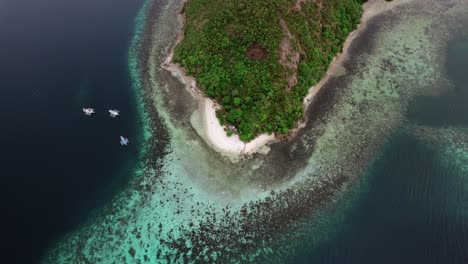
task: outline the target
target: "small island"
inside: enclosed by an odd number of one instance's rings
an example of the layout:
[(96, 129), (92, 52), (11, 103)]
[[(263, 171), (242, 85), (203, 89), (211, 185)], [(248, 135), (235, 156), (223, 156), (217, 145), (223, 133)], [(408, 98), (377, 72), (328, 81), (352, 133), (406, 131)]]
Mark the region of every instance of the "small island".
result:
[(286, 135), (303, 116), (304, 109), (303, 100), (310, 88), (322, 78), (336, 54), (340, 52), (347, 37), (358, 26), (361, 16), (363, 0), (329, 0), (325, 1), (299, 0), (268, 0), (262, 1), (240, 0), (190, 0), (185, 3), (183, 10), (185, 17), (184, 36), (175, 49), (173, 61), (183, 67), (188, 75), (194, 76), (198, 88), (207, 96), (215, 100), (221, 107), (215, 112), (222, 125), (226, 124), (228, 137), (237, 132), (241, 141), (250, 141), (262, 133)]

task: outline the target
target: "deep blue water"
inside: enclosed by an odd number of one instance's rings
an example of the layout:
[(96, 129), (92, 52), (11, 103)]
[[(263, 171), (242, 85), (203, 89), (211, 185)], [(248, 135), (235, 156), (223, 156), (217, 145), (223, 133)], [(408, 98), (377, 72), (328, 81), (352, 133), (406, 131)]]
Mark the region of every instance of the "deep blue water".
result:
[[(134, 19), (144, 0), (0, 0), (0, 137), (1, 209), (2, 263), (36, 263), (44, 250), (63, 235), (83, 222), (91, 212), (109, 200), (113, 193), (124, 185), (137, 159), (138, 151), (135, 143), (124, 149), (119, 143), (119, 135), (125, 135), (134, 143), (139, 135), (134, 96), (129, 78), (127, 56), (133, 31)], [(122, 116), (114, 120), (108, 117), (107, 111), (111, 108), (121, 109)], [(94, 116), (86, 118), (82, 113), (82, 107), (94, 107), (98, 113)]]
[(468, 193), (464, 188), (464, 183), (456, 168), (444, 166), (437, 156), (420, 142), (406, 134), (402, 133), (395, 136), (389, 143), (384, 153), (368, 172), (368, 190), (336, 231), (336, 236), (322, 243), (307, 254), (293, 261), (293, 263), (313, 263), (328, 264), (335, 263), (378, 264), (449, 263), (468, 263), (468, 215), (466, 204), (468, 200)]
[[(334, 263), (378, 264), (450, 263), (459, 264), (468, 263), (468, 192), (465, 188), (466, 179), (456, 167), (443, 163), (437, 155), (420, 141), (404, 131), (400, 131), (388, 141), (380, 158), (373, 163), (366, 176), (368, 190), (364, 193), (345, 218), (342, 225), (337, 227), (336, 235), (305, 254), (293, 259), (290, 263), (310, 263), (329, 264)], [(414, 100), (408, 110), (408, 117), (411, 123), (436, 127), (455, 126), (468, 126), (468, 38), (450, 43), (448, 52), (447, 73), (455, 86), (453, 91), (437, 97), (420, 97)]]

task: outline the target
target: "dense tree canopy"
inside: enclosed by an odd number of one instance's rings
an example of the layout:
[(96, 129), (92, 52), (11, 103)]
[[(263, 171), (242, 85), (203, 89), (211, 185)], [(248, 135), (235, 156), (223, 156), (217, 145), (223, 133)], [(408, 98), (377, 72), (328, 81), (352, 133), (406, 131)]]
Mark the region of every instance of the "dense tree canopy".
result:
[(233, 125), (237, 130), (242, 140), (248, 141), (254, 138), (256, 134), (276, 132), (282, 134), (287, 133), (303, 115), (303, 99), (310, 87), (318, 82), (327, 69), (335, 54), (341, 51), (343, 43), (351, 31), (355, 29), (360, 20), (363, 0), (264, 0), (260, 1), (246, 0), (188, 0), (184, 8), (186, 19), (184, 38), (175, 49), (174, 61), (187, 69), (188, 74), (195, 76), (198, 87), (204, 91), (207, 96), (216, 100), (223, 108), (217, 114), (221, 122)]

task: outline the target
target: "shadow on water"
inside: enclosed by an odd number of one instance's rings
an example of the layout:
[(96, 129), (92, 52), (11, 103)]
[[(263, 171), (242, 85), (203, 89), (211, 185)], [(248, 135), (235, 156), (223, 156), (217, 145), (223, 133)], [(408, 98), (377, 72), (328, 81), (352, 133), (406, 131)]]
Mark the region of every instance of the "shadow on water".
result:
[(344, 222), (333, 239), (323, 242), (309, 254), (293, 261), (293, 263), (456, 263), (466, 263), (468, 256), (466, 245), (468, 238), (468, 213), (463, 201), (468, 201), (468, 193), (464, 190), (463, 183), (456, 168), (444, 166), (435, 154), (416, 139), (406, 134), (402, 133), (393, 138), (382, 156), (368, 172), (370, 190)]

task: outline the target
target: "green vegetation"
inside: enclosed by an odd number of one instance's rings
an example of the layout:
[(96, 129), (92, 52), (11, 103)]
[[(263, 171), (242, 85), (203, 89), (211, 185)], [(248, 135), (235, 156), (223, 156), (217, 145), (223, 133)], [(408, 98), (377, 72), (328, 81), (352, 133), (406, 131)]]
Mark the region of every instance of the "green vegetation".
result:
[(181, 64), (189, 74), (195, 76), (198, 85), (208, 97), (214, 98), (224, 108), (216, 113), (221, 123), (235, 125), (242, 140), (247, 141), (252, 140), (256, 134), (276, 132), (282, 134), (286, 134), (303, 115), (303, 99), (310, 87), (317, 83), (325, 72), (336, 53), (340, 52), (343, 44), (349, 33), (355, 29), (360, 20), (363, 0), (264, 0), (260, 1), (246, 0), (188, 0), (183, 10), (186, 16), (185, 37), (175, 49), (174, 61)]

